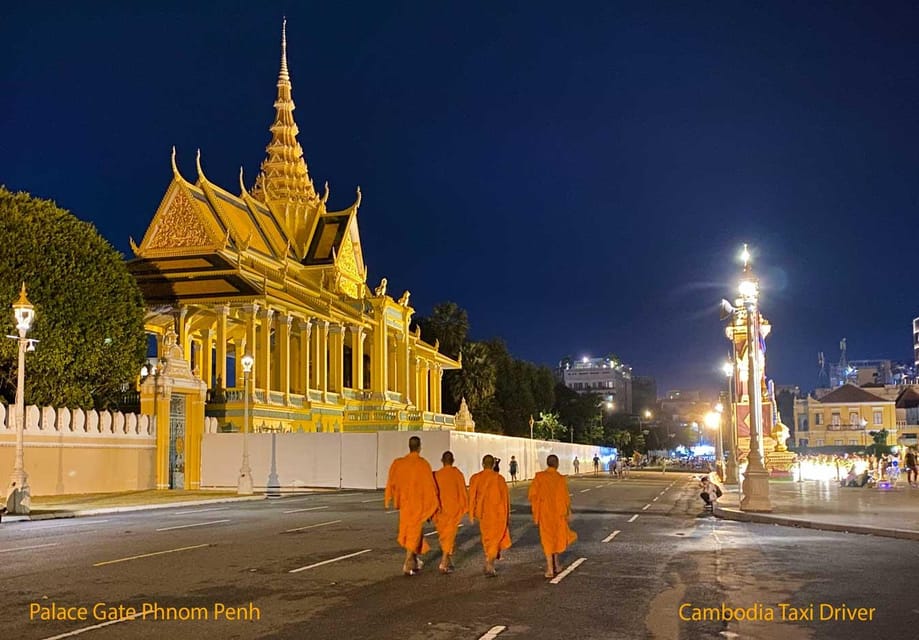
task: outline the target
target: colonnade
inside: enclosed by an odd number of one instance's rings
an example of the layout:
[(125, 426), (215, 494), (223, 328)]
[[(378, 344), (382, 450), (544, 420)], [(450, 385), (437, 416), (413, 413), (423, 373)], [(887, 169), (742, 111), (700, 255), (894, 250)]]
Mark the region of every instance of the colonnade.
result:
[(442, 405), (442, 365), (436, 362), (436, 352), (405, 328), (383, 324), (371, 326), (302, 315), (253, 303), (236, 306), (228, 305), (181, 307), (174, 314), (179, 343), (192, 368), (210, 389), (241, 389), (243, 385), (242, 356), (247, 353), (254, 358), (252, 389), (263, 394), (266, 403), (291, 404), (291, 395), (306, 397), (313, 401), (338, 403), (347, 389), (360, 393), (357, 399), (379, 399), (405, 403), (421, 411), (440, 413)]

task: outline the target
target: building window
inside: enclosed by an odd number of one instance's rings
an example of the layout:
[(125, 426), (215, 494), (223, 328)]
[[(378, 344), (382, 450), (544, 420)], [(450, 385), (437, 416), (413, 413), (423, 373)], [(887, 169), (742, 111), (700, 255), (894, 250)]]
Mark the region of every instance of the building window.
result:
[(808, 446), (808, 439), (804, 438), (800, 438), (802, 439), (799, 439), (799, 446), (804, 447)]
[(851, 445), (857, 445), (858, 443), (856, 439), (850, 439), (848, 444)]
[(818, 439), (817, 442), (816, 446), (824, 446), (824, 440), (822, 439)]
[(875, 410), (873, 413), (873, 425), (879, 426), (883, 424), (883, 412), (879, 410)]
[(834, 445), (840, 446), (843, 445), (843, 440), (841, 439), (837, 439), (835, 440), (834, 441)]
[(814, 416), (814, 424), (818, 426), (823, 424), (823, 414), (817, 412)]
[(852, 425), (858, 425), (860, 421), (859, 420), (859, 413), (854, 411), (850, 411), (849, 416), (849, 424)]
[(840, 426), (841, 422), (841, 417), (839, 413), (838, 412), (834, 412), (831, 417), (831, 425), (834, 426)]

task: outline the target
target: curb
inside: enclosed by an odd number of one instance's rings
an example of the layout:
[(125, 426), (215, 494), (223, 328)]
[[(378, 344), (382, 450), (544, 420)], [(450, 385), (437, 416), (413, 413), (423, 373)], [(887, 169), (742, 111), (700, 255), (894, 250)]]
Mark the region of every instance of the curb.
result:
[(725, 509), (715, 505), (713, 512), (715, 516), (723, 519), (764, 524), (771, 524), (781, 526), (866, 535), (871, 535), (890, 538), (919, 541), (919, 531), (898, 529), (882, 528), (863, 525), (854, 525), (815, 521), (758, 513), (744, 512), (734, 509)]
[(124, 506), (116, 507), (105, 507), (94, 509), (87, 509), (75, 511), (61, 511), (33, 516), (15, 515), (8, 515), (3, 517), (3, 523), (38, 521), (100, 515), (135, 511), (152, 510), (192, 506), (200, 506), (214, 504), (255, 501), (268, 499), (264, 494), (259, 496), (232, 497), (163, 503)]

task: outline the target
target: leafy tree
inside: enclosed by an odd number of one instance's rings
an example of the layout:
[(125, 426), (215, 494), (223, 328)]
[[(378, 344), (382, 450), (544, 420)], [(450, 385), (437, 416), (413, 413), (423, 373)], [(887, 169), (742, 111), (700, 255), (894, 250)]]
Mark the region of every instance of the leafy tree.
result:
[(539, 419), (534, 425), (534, 433), (537, 438), (549, 440), (557, 439), (557, 437), (564, 434), (568, 431), (567, 427), (560, 422), (557, 414), (551, 413), (539, 413)]
[(453, 402), (458, 406), (461, 399), (465, 397), (470, 408), (474, 414), (484, 407), (494, 396), (496, 380), (496, 369), (488, 347), (485, 343), (469, 342), (463, 349), (463, 368), (458, 371), (451, 371), (452, 375), (445, 382)]
[(628, 430), (622, 429), (614, 429), (609, 433), (608, 438), (619, 451), (621, 456), (623, 454), (629, 455), (631, 452), (631, 445), (633, 438), (632, 434)]
[[(34, 198), (25, 193), (13, 193), (0, 186), (0, 296), (0, 306), (7, 304), (6, 332), (13, 333), (12, 311), (8, 305), (16, 298), (22, 281), (26, 282), (29, 298), (36, 310), (36, 320), (29, 335), (39, 340), (36, 350), (27, 355), (26, 402), (30, 404), (104, 409), (116, 402), (124, 385), (133, 381), (142, 364), (146, 346), (143, 324), (144, 304), (139, 288), (127, 269), (120, 254), (98, 234), (91, 224), (81, 221), (49, 200)], [(4, 339), (0, 344), (0, 397), (8, 402), (14, 401), (17, 369), (17, 348), (14, 340)]]
[(456, 358), (462, 349), (466, 341), (469, 329), (468, 315), (466, 311), (453, 302), (444, 302), (435, 306), (430, 316), (417, 318), (417, 324), (421, 327), (421, 338), (432, 345), (438, 340), (440, 344), (440, 351), (449, 357)]

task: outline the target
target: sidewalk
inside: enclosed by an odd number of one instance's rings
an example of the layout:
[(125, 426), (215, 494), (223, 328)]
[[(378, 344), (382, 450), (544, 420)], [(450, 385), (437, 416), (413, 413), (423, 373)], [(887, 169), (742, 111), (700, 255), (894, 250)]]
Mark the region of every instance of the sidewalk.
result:
[(772, 513), (754, 513), (739, 511), (739, 492), (736, 486), (725, 487), (725, 493), (713, 511), (716, 516), (732, 520), (865, 534), (904, 539), (919, 540), (919, 489), (908, 488), (902, 480), (896, 489), (882, 490), (871, 488), (841, 488), (836, 482), (810, 481), (771, 481), (770, 493), (773, 509)]
[(113, 493), (76, 494), (70, 495), (33, 497), (30, 515), (5, 515), (1, 518), (3, 523), (96, 515), (150, 509), (160, 509), (181, 506), (192, 506), (242, 501), (265, 500), (265, 495), (240, 496), (233, 492), (169, 490), (146, 490), (140, 491)]

